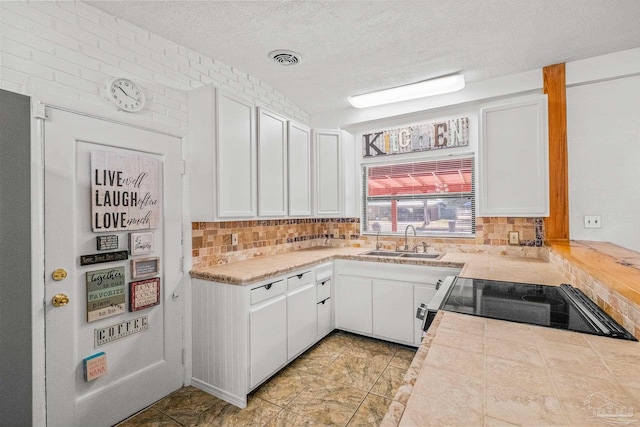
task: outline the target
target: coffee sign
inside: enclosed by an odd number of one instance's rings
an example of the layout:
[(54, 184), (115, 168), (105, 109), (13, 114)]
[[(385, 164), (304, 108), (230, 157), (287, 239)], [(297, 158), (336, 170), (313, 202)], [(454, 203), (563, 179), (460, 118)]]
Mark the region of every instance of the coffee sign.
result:
[(150, 157), (102, 151), (91, 151), (91, 186), (92, 228), (93, 232), (106, 232), (118, 230), (129, 230), (154, 229), (159, 227), (160, 219), (161, 197), (159, 184), (161, 164), (158, 160)]

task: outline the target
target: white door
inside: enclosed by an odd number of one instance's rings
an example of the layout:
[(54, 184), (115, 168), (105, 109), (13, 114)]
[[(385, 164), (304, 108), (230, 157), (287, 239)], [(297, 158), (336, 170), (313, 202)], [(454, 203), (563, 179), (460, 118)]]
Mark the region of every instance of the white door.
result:
[[(183, 346), (183, 312), (181, 260), (182, 185), (181, 180), (181, 139), (48, 108), (49, 117), (45, 122), (45, 280), (47, 426), (109, 426), (131, 415), (177, 389), (183, 384), (182, 350)], [(127, 259), (81, 266), (81, 257), (85, 263), (117, 258), (128, 250), (129, 236), (131, 232), (151, 234), (137, 236), (143, 239), (139, 251), (145, 254), (127, 255)], [(130, 220), (151, 205), (156, 205), (155, 218), (137, 220), (141, 227), (151, 223), (157, 228), (131, 231), (137, 222)], [(100, 357), (90, 360), (91, 375), (104, 374), (88, 382), (85, 377), (83, 360), (102, 353), (106, 355), (106, 367), (92, 366)], [(69, 297), (66, 305), (54, 306), (53, 299), (57, 293)], [(136, 306), (131, 307), (131, 282), (136, 282)], [(138, 260), (136, 278), (132, 278), (131, 260)], [(98, 192), (91, 185), (105, 185), (105, 181), (114, 185)], [(137, 180), (126, 173), (134, 174), (138, 163), (141, 171)], [(104, 237), (103, 250), (98, 250), (97, 237)], [(156, 185), (145, 178), (156, 172)], [(135, 188), (144, 189), (145, 193), (135, 194)], [(118, 174), (123, 168), (129, 171)]]

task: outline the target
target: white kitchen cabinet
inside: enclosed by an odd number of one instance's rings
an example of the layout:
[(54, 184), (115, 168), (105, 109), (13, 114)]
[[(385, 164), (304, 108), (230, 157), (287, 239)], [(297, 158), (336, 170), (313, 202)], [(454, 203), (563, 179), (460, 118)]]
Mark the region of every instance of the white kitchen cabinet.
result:
[(229, 94), (210, 85), (206, 85), (189, 92), (189, 102), (190, 120), (188, 144), (191, 204), (192, 221), (214, 221), (253, 218), (257, 213), (257, 153), (255, 131), (255, 106), (250, 102)]
[(414, 321), (415, 315), (413, 310), (414, 294), (414, 284), (395, 281), (383, 280), (373, 280), (372, 285), (372, 301), (373, 335), (383, 339), (398, 342), (414, 342)]
[(294, 217), (307, 216), (311, 216), (311, 132), (309, 127), (289, 120), (288, 125), (288, 215)]
[(546, 94), (512, 100), (483, 108), (481, 112), (481, 137), (479, 153), (479, 190), (478, 216), (487, 216), (532, 217), (549, 216), (549, 202), (547, 100)]
[(271, 375), (281, 368), (287, 361), (287, 300), (284, 295), (280, 295), (250, 308), (250, 387), (252, 388), (260, 384)]
[(287, 148), (287, 120), (281, 116), (262, 108), (258, 108), (258, 214), (262, 217), (285, 217), (288, 211)]
[(318, 322), (317, 320), (318, 327), (317, 334), (319, 339), (327, 335), (334, 329), (332, 319), (332, 298), (327, 298), (317, 303), (317, 314)]
[(337, 130), (319, 130), (313, 129), (314, 186), (314, 214), (318, 217), (338, 217), (342, 215), (344, 203), (344, 161), (342, 152), (341, 135), (341, 131)]
[(343, 274), (344, 275), (337, 275), (335, 291), (336, 296), (335, 307), (335, 320), (336, 328), (367, 335), (372, 335), (373, 330), (372, 311), (372, 279), (365, 277), (360, 277)]
[[(246, 407), (248, 394), (284, 366), (332, 330), (330, 297), (318, 314), (316, 270), (314, 266), (306, 269), (244, 285), (229, 284), (197, 279), (192, 279), (192, 334), (193, 350), (191, 383), (196, 387), (241, 408)], [(331, 282), (332, 262), (316, 266), (321, 280)], [(323, 326), (318, 326), (318, 318)]]
[(315, 283), (310, 283), (287, 293), (287, 329), (288, 333), (287, 350), (287, 355), (290, 360), (298, 355), (304, 350), (312, 345), (317, 340), (317, 315), (316, 288)]
[(435, 291), (437, 281), (446, 277), (459, 274), (460, 269), (419, 265), (409, 265), (343, 260), (334, 260), (335, 294), (335, 313), (336, 328), (369, 336), (408, 345), (420, 346), (421, 322), (414, 318), (420, 302), (429, 302)]

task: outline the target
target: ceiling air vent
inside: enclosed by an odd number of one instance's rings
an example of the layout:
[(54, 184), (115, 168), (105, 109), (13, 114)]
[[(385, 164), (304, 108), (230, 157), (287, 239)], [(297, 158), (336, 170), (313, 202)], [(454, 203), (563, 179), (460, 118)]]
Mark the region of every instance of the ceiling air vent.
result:
[(298, 64), (301, 60), (301, 56), (297, 53), (292, 51), (286, 50), (276, 50), (269, 53), (269, 57), (275, 62), (284, 66), (289, 66)]

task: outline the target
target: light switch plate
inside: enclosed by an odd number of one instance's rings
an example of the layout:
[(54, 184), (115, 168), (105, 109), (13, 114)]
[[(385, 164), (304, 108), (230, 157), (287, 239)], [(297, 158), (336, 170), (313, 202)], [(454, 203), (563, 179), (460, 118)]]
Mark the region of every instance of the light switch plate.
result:
[(589, 216), (584, 216), (584, 228), (601, 228), (601, 216), (593, 215)]
[(232, 235), (232, 244), (233, 246), (238, 245), (238, 235), (239, 234), (235, 233), (233, 234)]

